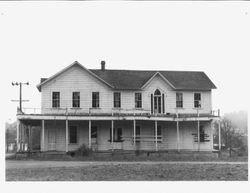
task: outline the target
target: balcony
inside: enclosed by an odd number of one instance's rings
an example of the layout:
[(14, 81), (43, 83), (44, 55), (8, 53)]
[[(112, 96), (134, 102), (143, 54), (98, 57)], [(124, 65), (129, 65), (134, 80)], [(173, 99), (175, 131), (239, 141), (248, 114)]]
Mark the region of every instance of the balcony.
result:
[(108, 111), (100, 108), (90, 108), (88, 109), (76, 108), (24, 108), (23, 107), (22, 112), (18, 111), (17, 116), (18, 118), (33, 119), (37, 118), (41, 119), (50, 117), (50, 119), (62, 119), (62, 120), (66, 118), (70, 120), (90, 120), (88, 119), (95, 120), (109, 120), (113, 119), (122, 120), (131, 120), (136, 119), (145, 120), (174, 121), (178, 120), (180, 121), (205, 120), (209, 120), (220, 117), (220, 110), (211, 111), (210, 113), (199, 113), (199, 111), (196, 113), (178, 113), (152, 114), (150, 110), (142, 109), (131, 109), (113, 108)]

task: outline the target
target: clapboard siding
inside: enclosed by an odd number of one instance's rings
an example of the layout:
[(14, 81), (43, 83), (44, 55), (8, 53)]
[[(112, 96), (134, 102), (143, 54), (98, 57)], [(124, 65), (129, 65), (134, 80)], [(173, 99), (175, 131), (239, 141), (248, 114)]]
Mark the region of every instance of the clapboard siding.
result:
[[(131, 150), (155, 150), (155, 142), (153, 141), (155, 121), (138, 121), (135, 123), (141, 127), (141, 136), (152, 136), (152, 141), (142, 141), (134, 146), (133, 141), (133, 121), (114, 121), (114, 127), (117, 128), (119, 127), (122, 128), (122, 136), (127, 139), (120, 143), (114, 142), (114, 149)], [(56, 129), (55, 136), (55, 143), (56, 141), (55, 150), (58, 151), (65, 151), (66, 145), (65, 127), (66, 123), (65, 121), (45, 121), (45, 151), (48, 151), (48, 132), (52, 129)], [(158, 121), (158, 125), (161, 125), (162, 129), (162, 142), (158, 144), (158, 150), (166, 150), (177, 149), (177, 137), (176, 122), (168, 122)], [(111, 121), (92, 121), (92, 126), (97, 126), (97, 143), (92, 145), (96, 150), (100, 151), (104, 151), (111, 150), (112, 146), (110, 142), (110, 135)], [(198, 146), (198, 143), (194, 141), (193, 133), (197, 133), (197, 122), (180, 122), (180, 148), (187, 150), (197, 150)], [(69, 121), (69, 126), (72, 125), (77, 126), (77, 144), (69, 144), (68, 147), (69, 151), (75, 150), (83, 144), (88, 145), (88, 138), (89, 134), (88, 127), (88, 121)], [(200, 143), (200, 150), (213, 150), (211, 122), (205, 121), (199, 124), (204, 125), (205, 133), (209, 135), (209, 141)]]
[[(59, 76), (42, 86), (41, 91), (42, 104), (42, 108), (44, 113), (51, 112), (52, 102), (52, 92), (60, 91), (60, 108), (69, 108), (69, 111), (75, 111), (72, 108), (72, 92), (80, 92), (80, 111), (88, 113), (90, 108), (92, 107), (92, 92), (100, 92), (100, 108), (91, 110), (94, 112), (111, 113), (113, 108), (113, 92), (121, 92), (121, 109), (135, 109), (135, 92), (142, 92), (142, 109), (150, 111), (151, 107), (151, 94), (158, 88), (161, 92), (165, 94), (165, 113), (174, 113), (178, 110), (179, 113), (197, 113), (197, 111), (194, 107), (194, 91), (177, 91), (179, 92), (183, 92), (183, 108), (176, 109), (176, 91), (157, 74), (152, 81), (142, 90), (138, 91), (125, 91), (113, 90), (108, 86), (99, 80), (88, 73), (88, 72), (77, 66), (73, 66)], [(211, 91), (200, 91), (201, 95), (201, 109), (198, 111), (201, 113), (210, 113), (212, 109), (211, 105)], [(55, 109), (55, 112), (63, 112), (57, 109)]]

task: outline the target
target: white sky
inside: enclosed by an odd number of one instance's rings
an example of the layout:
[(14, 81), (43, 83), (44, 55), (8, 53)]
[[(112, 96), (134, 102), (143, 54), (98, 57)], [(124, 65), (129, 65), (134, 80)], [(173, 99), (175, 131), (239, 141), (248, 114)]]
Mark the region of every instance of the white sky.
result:
[(146, 2), (121, 2), (75, 2), (71, 3), (63, 2), (51, 4), (34, 2), (10, 4), (0, 3), (0, 46), (1, 82), (3, 90), (1, 98), (6, 108), (3, 121), (15, 120), (16, 108), (18, 104), (10, 101), (19, 98), (19, 88), (11, 86), (11, 81), (30, 81), (30, 86), (23, 87), (23, 98), (31, 101), (22, 105), (26, 107), (40, 107), (40, 94), (36, 87), (42, 77), (49, 77), (76, 60), (88, 68), (100, 68), (100, 60), (106, 60), (106, 69), (126, 69), (179, 70), (193, 70), (204, 71), (219, 89), (213, 91), (213, 109), (221, 108), (222, 113), (247, 109), (248, 92), (249, 87), (247, 83), (249, 73), (248, 66), (250, 62), (250, 7), (241, 3), (185, 2), (160, 2), (156, 3)]

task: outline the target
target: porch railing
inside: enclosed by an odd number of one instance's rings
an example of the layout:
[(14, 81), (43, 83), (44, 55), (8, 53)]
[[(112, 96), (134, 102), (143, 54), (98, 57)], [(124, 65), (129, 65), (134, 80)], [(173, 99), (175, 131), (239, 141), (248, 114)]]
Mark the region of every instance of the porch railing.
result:
[(134, 116), (159, 116), (182, 117), (196, 117), (201, 116), (199, 117), (206, 116), (215, 116), (219, 117), (220, 115), (220, 110), (213, 110), (209, 113), (178, 113), (178, 115), (175, 113), (169, 114), (171, 113), (159, 114), (151, 114), (151, 111), (147, 109), (132, 109), (114, 108), (109, 110), (98, 108), (90, 108), (86, 109), (80, 108), (23, 108), (21, 113), (20, 111), (16, 112), (19, 114), (24, 114), (37, 115), (41, 114), (50, 115), (75, 115), (92, 116), (96, 116), (100, 115), (101, 116)]

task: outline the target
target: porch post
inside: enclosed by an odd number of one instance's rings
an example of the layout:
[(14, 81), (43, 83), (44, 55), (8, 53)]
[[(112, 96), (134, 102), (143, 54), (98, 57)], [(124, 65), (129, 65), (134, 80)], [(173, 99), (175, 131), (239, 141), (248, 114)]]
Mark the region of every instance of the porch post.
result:
[(219, 119), (219, 126), (218, 124), (219, 133), (219, 137), (218, 135), (219, 139), (219, 141), (218, 139), (219, 143), (219, 151), (221, 151), (221, 123)]
[(44, 151), (45, 149), (45, 141), (44, 143), (45, 139), (45, 130), (44, 126), (45, 126), (44, 120), (42, 120), (42, 133), (41, 146), (41, 151)]
[(158, 151), (158, 145), (157, 140), (158, 142), (157, 129), (157, 120), (155, 120), (155, 151)]
[(17, 119), (17, 124), (16, 129), (17, 135), (16, 140), (16, 144), (17, 152), (21, 151), (20, 150), (20, 130), (19, 132), (20, 128), (20, 121), (21, 120)]
[(89, 143), (89, 145), (88, 143), (89, 148), (91, 148), (91, 142), (92, 144), (91, 139), (91, 120), (89, 120), (89, 141), (88, 139)]
[(113, 136), (114, 132), (113, 133), (114, 129), (114, 122), (115, 121), (111, 120), (111, 138), (112, 152), (114, 149), (114, 144), (113, 140), (114, 142), (113, 138), (114, 140), (114, 134)]
[(176, 121), (177, 125), (177, 151), (180, 152), (180, 145), (179, 132), (179, 123), (178, 114), (176, 114), (177, 116), (177, 123)]
[(136, 121), (134, 118), (133, 125), (133, 134), (134, 132), (133, 138), (134, 146), (136, 149)]
[(198, 129), (197, 127), (198, 132), (197, 133), (198, 147), (198, 151), (200, 151), (200, 131), (199, 126), (200, 128), (200, 123), (198, 119), (197, 124)]
[(66, 119), (66, 141), (65, 146), (66, 144), (65, 151), (68, 152), (68, 140), (69, 142), (68, 137), (69, 137), (68, 132), (68, 119)]

